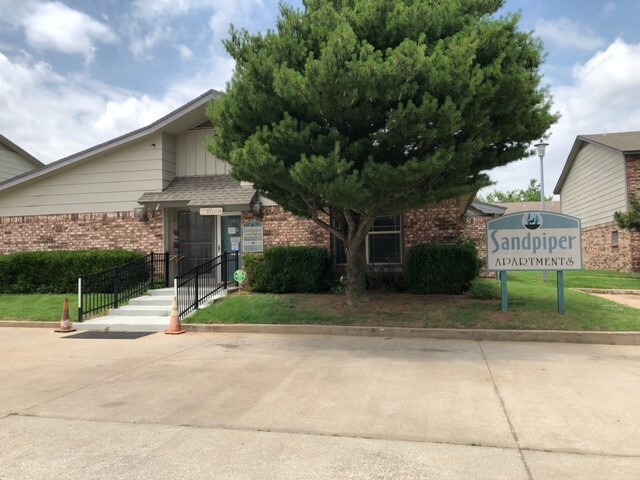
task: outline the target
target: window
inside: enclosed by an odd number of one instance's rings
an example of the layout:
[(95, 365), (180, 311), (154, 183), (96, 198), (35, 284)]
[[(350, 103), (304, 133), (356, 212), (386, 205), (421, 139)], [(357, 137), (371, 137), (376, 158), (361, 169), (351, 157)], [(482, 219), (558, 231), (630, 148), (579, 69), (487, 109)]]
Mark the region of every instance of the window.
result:
[(619, 236), (618, 231), (612, 231), (611, 236), (611, 243), (612, 247), (618, 247), (619, 245)]
[[(366, 255), (368, 264), (399, 264), (402, 260), (401, 253), (402, 247), (401, 224), (401, 216), (394, 216), (392, 217), (379, 217), (375, 222), (367, 236), (366, 241)], [(336, 264), (345, 264), (347, 260), (343, 242), (334, 236), (334, 254)]]

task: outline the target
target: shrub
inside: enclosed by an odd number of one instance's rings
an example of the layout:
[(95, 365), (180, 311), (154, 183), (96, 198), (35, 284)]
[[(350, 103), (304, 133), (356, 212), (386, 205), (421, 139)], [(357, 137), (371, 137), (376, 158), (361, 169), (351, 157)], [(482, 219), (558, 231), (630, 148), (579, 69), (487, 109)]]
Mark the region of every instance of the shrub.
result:
[(418, 245), (410, 250), (407, 264), (406, 275), (407, 284), (410, 292), (424, 294), (460, 294), (468, 290), (472, 282), (479, 274), (480, 264), (475, 245), (470, 243), (453, 245)]
[(255, 253), (253, 254), (245, 254), (243, 257), (243, 267), (247, 275), (247, 282), (250, 289), (254, 291), (266, 291), (267, 286), (265, 282), (266, 276), (264, 273), (264, 254), (260, 253)]
[(399, 292), (406, 291), (406, 288), (404, 276), (402, 269), (394, 265), (370, 265), (366, 275), (366, 283), (367, 289), (384, 291), (385, 292)]
[(268, 293), (315, 293), (328, 290), (329, 286), (328, 277), (330, 264), (328, 251), (324, 248), (300, 246), (302, 247), (275, 247), (268, 249), (262, 254), (246, 255), (244, 259), (244, 263), (247, 273), (249, 285), (253, 291)]
[(94, 251), (62, 251), (40, 252), (21, 252), (0, 257), (0, 293), (72, 293), (77, 291), (77, 280), (79, 275), (84, 275), (107, 270), (144, 257), (141, 253), (118, 250), (96, 250)]

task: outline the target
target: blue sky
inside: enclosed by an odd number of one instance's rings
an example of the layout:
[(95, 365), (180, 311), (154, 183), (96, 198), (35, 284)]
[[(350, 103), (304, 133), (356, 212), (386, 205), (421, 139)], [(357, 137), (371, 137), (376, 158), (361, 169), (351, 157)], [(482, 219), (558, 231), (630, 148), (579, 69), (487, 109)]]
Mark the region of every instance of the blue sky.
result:
[[(232, 73), (233, 63), (222, 46), (230, 23), (252, 31), (264, 31), (275, 26), (278, 0), (71, 0), (61, 1), (25, 0), (0, 0), (0, 132), (44, 162), (48, 163), (150, 123), (210, 88), (223, 90)], [(637, 27), (640, 5), (637, 0), (507, 0), (502, 12), (521, 12), (521, 29), (533, 32), (544, 41), (548, 56), (542, 71), (554, 99), (554, 108), (562, 114), (562, 119), (552, 129), (545, 161), (545, 186), (547, 193), (553, 189), (576, 135), (640, 129), (640, 31)], [(538, 157), (530, 157), (489, 173), (500, 190), (526, 188), (529, 178), (540, 178)], [(291, 5), (301, 8), (301, 0), (286, 0)]]

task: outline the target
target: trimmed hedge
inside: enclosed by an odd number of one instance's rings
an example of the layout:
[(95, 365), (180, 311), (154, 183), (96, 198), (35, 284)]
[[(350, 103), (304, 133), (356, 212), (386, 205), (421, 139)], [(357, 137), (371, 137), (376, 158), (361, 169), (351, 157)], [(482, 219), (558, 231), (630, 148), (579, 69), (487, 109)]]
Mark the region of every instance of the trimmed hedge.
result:
[(254, 291), (266, 293), (315, 293), (329, 290), (329, 280), (330, 258), (327, 250), (323, 248), (302, 246), (300, 247), (275, 247), (268, 249), (262, 254), (249, 254), (244, 257), (244, 266), (246, 270), (250, 288)]
[(111, 269), (115, 267), (144, 257), (144, 254), (120, 250), (96, 250), (92, 251), (61, 251), (39, 252), (21, 252), (0, 257), (0, 293), (72, 293), (77, 291), (77, 279), (80, 274), (85, 275)]
[(480, 263), (475, 245), (470, 243), (453, 245), (430, 245), (426, 244), (418, 245), (410, 250), (406, 270), (406, 276), (407, 284), (411, 293), (426, 294), (461, 294), (469, 289), (473, 280), (479, 275)]

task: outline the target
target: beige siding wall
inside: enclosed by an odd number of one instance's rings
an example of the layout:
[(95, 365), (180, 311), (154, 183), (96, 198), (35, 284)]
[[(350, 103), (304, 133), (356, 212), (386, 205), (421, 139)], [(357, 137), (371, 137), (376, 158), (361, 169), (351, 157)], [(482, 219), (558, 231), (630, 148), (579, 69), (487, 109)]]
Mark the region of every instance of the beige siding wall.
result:
[(0, 182), (4, 181), (31, 170), (35, 168), (33, 164), (15, 152), (9, 150), (1, 144), (0, 147)]
[(145, 191), (160, 191), (163, 185), (163, 162), (162, 133), (155, 135), (111, 152), (100, 158), (94, 158), (87, 162), (18, 188), (0, 194), (0, 216), (40, 215), (95, 212), (118, 212), (127, 211), (139, 206), (137, 200)]
[(206, 145), (208, 138), (213, 135), (214, 131), (211, 127), (211, 129), (201, 129), (191, 130), (180, 134), (177, 138), (177, 176), (212, 175), (221, 175), (230, 173), (228, 163), (216, 158), (208, 152)]
[(168, 133), (164, 133), (162, 140), (162, 176), (163, 180), (162, 187), (163, 189), (175, 178), (177, 169), (177, 137)]
[(619, 211), (626, 211), (627, 207), (625, 169), (625, 162), (622, 153), (587, 143), (578, 153), (570, 172), (562, 188), (561, 196), (562, 206), (562, 213), (580, 218), (583, 228), (594, 226), (612, 221), (614, 212)]

